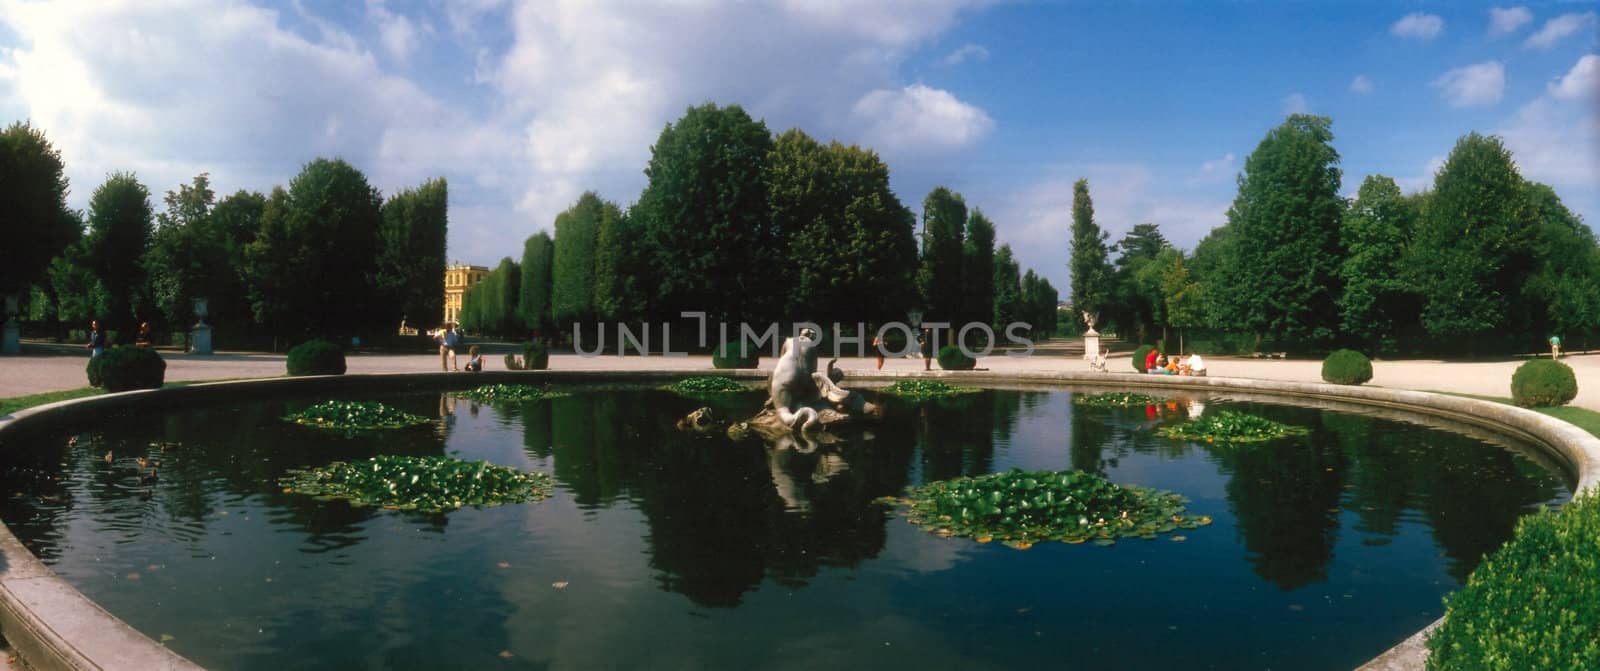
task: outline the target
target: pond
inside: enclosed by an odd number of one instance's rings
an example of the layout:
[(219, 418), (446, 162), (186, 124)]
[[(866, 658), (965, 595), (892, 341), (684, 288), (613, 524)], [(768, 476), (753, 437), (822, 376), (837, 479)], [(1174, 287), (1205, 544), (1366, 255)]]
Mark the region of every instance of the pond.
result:
[[(1531, 446), (1469, 429), (1285, 404), (1188, 395), (1168, 405), (1114, 409), (1074, 406), (1074, 391), (992, 391), (918, 404), (889, 399), (883, 423), (810, 454), (679, 433), (672, 423), (702, 403), (655, 389), (579, 389), (568, 397), (490, 407), (440, 392), (363, 395), (438, 420), (426, 427), (353, 437), (286, 424), (280, 418), (322, 399), (224, 404), (166, 412), (130, 411), (62, 426), (38, 425), (0, 438), (6, 459), (0, 517), (43, 562), (108, 611), (203, 666), (236, 669), (655, 667), (660, 668), (1248, 668), (1347, 669), (1364, 662), (1441, 615), (1441, 597), (1458, 587), (1482, 557), (1509, 537), (1518, 516), (1569, 497), (1566, 480), (1525, 457)], [(874, 500), (924, 482), (1012, 469), (1080, 469), (1186, 496), (1191, 513), (1215, 518), (1211, 526), (1103, 547), (1043, 542), (1026, 551), (928, 533)], [(544, 501), (431, 514), (356, 507), (283, 492), (277, 482), (287, 470), (378, 455), (455, 456), (554, 474), (556, 493)], [(1155, 429), (1225, 408), (1311, 429), (1309, 435), (1233, 448), (1164, 438)], [(757, 392), (714, 402), (731, 414), (754, 412), (763, 400)]]

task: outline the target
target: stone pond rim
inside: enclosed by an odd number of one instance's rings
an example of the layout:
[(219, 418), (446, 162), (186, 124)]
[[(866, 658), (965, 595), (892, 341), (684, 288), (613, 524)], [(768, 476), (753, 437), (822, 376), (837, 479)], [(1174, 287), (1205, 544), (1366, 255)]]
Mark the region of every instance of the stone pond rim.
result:
[[(1220, 377), (1159, 377), (1097, 372), (865, 371), (848, 373), (850, 382), (886, 383), (902, 379), (928, 378), (996, 386), (1077, 387), (1086, 386), (1238, 393), (1344, 403), (1408, 411), (1466, 423), (1527, 439), (1539, 447), (1573, 483), (1573, 495), (1594, 490), (1600, 482), (1600, 439), (1565, 422), (1522, 408), (1486, 401), (1418, 391)], [(38, 560), (5, 527), (0, 529), (0, 632), (31, 668), (41, 669), (197, 669), (201, 668), (129, 626), (85, 597)], [(0, 419), (0, 440), (15, 427), (132, 405), (178, 407), (196, 400), (243, 399), (359, 388), (459, 390), (491, 383), (659, 384), (708, 373), (702, 369), (638, 371), (496, 371), (470, 375), (435, 372), (277, 378), (207, 383), (88, 397), (30, 408)], [(1360, 667), (1365, 671), (1423, 669), (1426, 657), (1425, 637), (1433, 624)], [(729, 370), (715, 374), (738, 379), (766, 379), (766, 370)]]

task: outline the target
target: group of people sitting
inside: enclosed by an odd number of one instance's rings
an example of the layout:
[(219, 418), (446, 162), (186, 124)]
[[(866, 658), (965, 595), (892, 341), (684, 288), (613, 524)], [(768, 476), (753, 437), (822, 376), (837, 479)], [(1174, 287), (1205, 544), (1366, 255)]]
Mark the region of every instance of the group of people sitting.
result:
[(1206, 376), (1206, 366), (1202, 358), (1197, 354), (1192, 354), (1186, 358), (1180, 355), (1169, 357), (1153, 348), (1146, 356), (1145, 363), (1145, 371), (1150, 374), (1179, 375)]

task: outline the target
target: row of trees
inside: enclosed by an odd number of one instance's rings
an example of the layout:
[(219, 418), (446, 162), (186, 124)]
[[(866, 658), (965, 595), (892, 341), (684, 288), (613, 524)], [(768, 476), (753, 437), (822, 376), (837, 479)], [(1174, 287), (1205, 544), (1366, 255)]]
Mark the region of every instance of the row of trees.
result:
[(1189, 255), (1170, 246), (1153, 224), (1142, 224), (1113, 247), (1094, 220), (1085, 182), (1075, 195), (1072, 252), (1073, 304), (1104, 315), (1119, 332), (1144, 342), (1166, 336), (1168, 327), (1197, 329), (1217, 349), (1273, 349), (1317, 351), (1345, 345), (1388, 354), (1433, 351), (1479, 353), (1539, 350), (1552, 334), (1579, 340), (1600, 329), (1600, 248), (1592, 231), (1564, 205), (1550, 187), (1523, 179), (1500, 138), (1471, 133), (1460, 139), (1436, 175), (1431, 189), (1407, 195), (1386, 175), (1367, 176), (1353, 201), (1339, 196), (1341, 172), (1328, 117), (1295, 115), (1268, 133), (1247, 160), (1226, 224), (1210, 232)]
[(665, 128), (652, 148), (645, 187), (636, 203), (627, 210), (590, 192), (556, 218), (554, 239), (540, 231), (527, 239), (520, 263), (508, 257), (465, 296), (461, 319), (464, 329), (510, 335), (570, 329), (575, 322), (675, 322), (683, 311), (704, 311), (712, 321), (759, 323), (798, 321), (847, 324), (905, 321), (914, 308), (922, 307), (925, 321), (1004, 323), (1026, 321), (1046, 329), (1055, 325), (1056, 290), (1031, 270), (1021, 275), (1008, 245), (995, 250), (995, 225), (976, 209), (969, 213), (960, 195), (940, 186), (925, 199), (920, 255), (914, 216), (890, 190), (888, 166), (872, 151), (835, 142), (824, 145), (796, 128), (773, 137), (763, 122), (752, 119), (739, 107), (708, 104), (689, 109), (683, 118)]
[(287, 187), (275, 187), (269, 195), (243, 190), (218, 200), (205, 173), (164, 196), (165, 211), (155, 213), (148, 189), (132, 173), (114, 173), (92, 193), (87, 212), (80, 214), (66, 207), (67, 184), (61, 159), (40, 130), (19, 122), (0, 133), (0, 163), (9, 183), (0, 193), (0, 215), (8, 241), (0, 255), (0, 292), (29, 292), (28, 311), (34, 321), (55, 322), (59, 328), (98, 319), (113, 330), (131, 334), (142, 320), (159, 330), (183, 331), (195, 323), (194, 298), (207, 298), (209, 322), (234, 334), (253, 333), (299, 340), (307, 337), (389, 333), (408, 315), (431, 324), (442, 310), (440, 284), (444, 266), (448, 198), (445, 180), (437, 179), (384, 199), (360, 171), (341, 160), (318, 159), (306, 165)]

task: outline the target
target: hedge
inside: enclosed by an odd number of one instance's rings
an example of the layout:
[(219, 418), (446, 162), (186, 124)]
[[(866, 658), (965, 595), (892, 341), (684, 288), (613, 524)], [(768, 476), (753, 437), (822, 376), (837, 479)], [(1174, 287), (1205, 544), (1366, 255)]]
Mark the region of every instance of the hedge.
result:
[(759, 358), (759, 350), (755, 344), (748, 341), (741, 341), (737, 343), (729, 342), (723, 343), (713, 354), (712, 361), (715, 368), (720, 369), (752, 369), (757, 367)]
[(1324, 381), (1335, 384), (1348, 385), (1359, 385), (1370, 381), (1373, 375), (1372, 365), (1367, 356), (1355, 350), (1341, 349), (1332, 353), (1324, 360), (1321, 371), (1321, 376)]
[(326, 340), (315, 339), (300, 344), (289, 350), (287, 358), (287, 371), (290, 376), (309, 375), (343, 375), (347, 370), (344, 352), (337, 344)]
[(1547, 359), (1535, 359), (1522, 364), (1513, 374), (1511, 385), (1512, 399), (1518, 405), (1524, 407), (1544, 407), (1564, 405), (1575, 398), (1578, 388), (1574, 372), (1567, 364)]
[(104, 388), (109, 392), (117, 392), (135, 389), (152, 389), (163, 386), (166, 363), (154, 349), (130, 345), (122, 345), (109, 348), (101, 354), (90, 359), (85, 371), (91, 386)]

